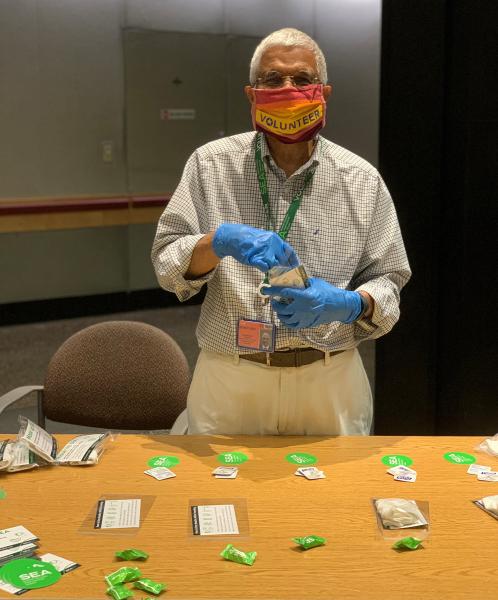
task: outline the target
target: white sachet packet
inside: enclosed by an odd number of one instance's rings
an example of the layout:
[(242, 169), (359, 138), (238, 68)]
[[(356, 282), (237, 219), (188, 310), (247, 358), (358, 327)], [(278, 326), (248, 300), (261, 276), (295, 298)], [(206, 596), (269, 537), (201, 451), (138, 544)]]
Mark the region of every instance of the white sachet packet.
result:
[(477, 475), (477, 479), (480, 481), (497, 482), (498, 480), (498, 472), (494, 471), (484, 471), (486, 472), (482, 472)]
[(414, 500), (409, 500), (398, 498), (392, 498), (388, 499), (380, 499), (375, 501), (375, 506), (381, 520), (384, 528), (391, 529), (397, 529), (424, 526), (428, 524), (427, 521)]
[(325, 473), (317, 468), (312, 466), (310, 467), (301, 467), (296, 470), (295, 475), (302, 476), (309, 480), (313, 480), (326, 478)]

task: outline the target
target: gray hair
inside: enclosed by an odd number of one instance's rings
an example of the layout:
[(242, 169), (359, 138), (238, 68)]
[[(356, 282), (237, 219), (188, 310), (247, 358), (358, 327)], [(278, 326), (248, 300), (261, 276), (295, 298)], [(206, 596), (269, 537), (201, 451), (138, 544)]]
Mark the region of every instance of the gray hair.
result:
[(255, 49), (250, 65), (250, 85), (255, 86), (257, 79), (262, 55), (271, 47), (278, 46), (300, 47), (306, 48), (312, 51), (315, 57), (317, 66), (319, 79), (323, 84), (327, 83), (327, 70), (325, 58), (317, 43), (309, 36), (303, 32), (293, 28), (283, 28), (272, 33), (265, 37)]

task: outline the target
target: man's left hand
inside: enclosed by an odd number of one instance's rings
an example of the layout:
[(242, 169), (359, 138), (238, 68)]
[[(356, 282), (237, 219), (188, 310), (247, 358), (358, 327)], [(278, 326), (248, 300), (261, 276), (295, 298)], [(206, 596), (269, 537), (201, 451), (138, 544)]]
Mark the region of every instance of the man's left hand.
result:
[(362, 311), (362, 301), (359, 292), (344, 290), (336, 287), (319, 278), (309, 278), (310, 286), (304, 289), (284, 287), (269, 287), (263, 288), (262, 292), (267, 295), (276, 296), (272, 301), (272, 306), (282, 323), (293, 329), (307, 328), (337, 321), (344, 323), (351, 323), (359, 317)]

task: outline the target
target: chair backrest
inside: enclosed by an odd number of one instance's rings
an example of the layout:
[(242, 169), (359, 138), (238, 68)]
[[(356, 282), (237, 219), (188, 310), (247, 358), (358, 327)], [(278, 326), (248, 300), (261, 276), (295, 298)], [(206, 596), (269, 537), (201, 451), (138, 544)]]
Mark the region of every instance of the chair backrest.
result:
[(87, 327), (70, 337), (52, 357), (47, 370), (43, 400), (43, 411), (48, 418), (61, 422), (112, 429), (166, 429), (171, 427), (177, 417), (185, 407), (190, 380), (190, 372), (184, 353), (169, 335), (157, 328), (144, 323), (125, 321), (109, 321)]

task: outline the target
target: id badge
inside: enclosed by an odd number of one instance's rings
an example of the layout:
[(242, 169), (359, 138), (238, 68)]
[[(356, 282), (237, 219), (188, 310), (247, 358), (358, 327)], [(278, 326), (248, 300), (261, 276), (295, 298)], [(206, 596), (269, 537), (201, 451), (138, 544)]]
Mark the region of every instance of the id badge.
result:
[(273, 352), (275, 348), (276, 328), (274, 324), (253, 320), (247, 320), (241, 319), (238, 321), (237, 334), (237, 346), (242, 349), (249, 349), (262, 352)]

